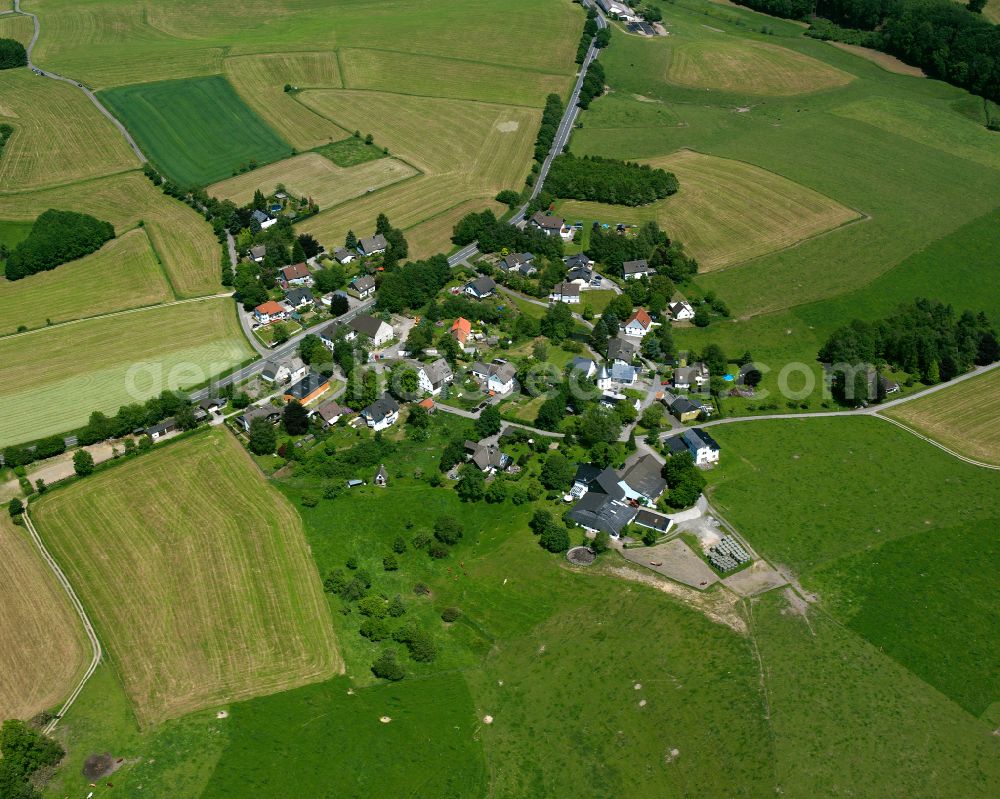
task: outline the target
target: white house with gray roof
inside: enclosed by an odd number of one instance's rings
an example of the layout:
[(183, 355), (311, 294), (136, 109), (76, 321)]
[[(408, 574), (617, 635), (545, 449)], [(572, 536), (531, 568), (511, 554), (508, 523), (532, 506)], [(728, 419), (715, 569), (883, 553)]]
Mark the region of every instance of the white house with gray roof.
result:
[(357, 248), (359, 253), (363, 256), (369, 256), (384, 253), (388, 247), (388, 243), (384, 235), (377, 233), (375, 235), (359, 240)]

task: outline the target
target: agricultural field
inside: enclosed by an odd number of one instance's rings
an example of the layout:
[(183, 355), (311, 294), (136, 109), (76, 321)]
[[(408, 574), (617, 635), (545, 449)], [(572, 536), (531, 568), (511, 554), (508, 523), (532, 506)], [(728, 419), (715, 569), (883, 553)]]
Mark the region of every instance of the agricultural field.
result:
[(995, 370), (923, 398), (886, 410), (885, 415), (894, 418), (962, 454), (984, 462), (1000, 465), (1000, 370)]
[(8, 38), (17, 40), (27, 47), (33, 32), (33, 25), (31, 19), (24, 15), (12, 15), (0, 15), (0, 38)]
[(181, 186), (201, 186), (231, 175), (247, 165), (269, 163), (289, 154), (291, 148), (244, 103), (223, 76), (139, 84), (101, 91), (99, 96), (126, 126), (150, 159), (165, 175)]
[(649, 165), (675, 173), (680, 184), (680, 190), (670, 198), (636, 208), (578, 201), (563, 201), (557, 206), (564, 216), (574, 219), (597, 220), (608, 223), (640, 224), (652, 220), (684, 243), (685, 249), (698, 259), (700, 272), (710, 272), (784, 248), (858, 219), (859, 214), (816, 192), (747, 163), (682, 150), (672, 155), (648, 161)]
[(343, 138), (348, 132), (310, 110), (297, 100), (297, 93), (284, 91), (285, 84), (300, 88), (343, 88), (336, 52), (328, 51), (303, 53), (271, 53), (258, 55), (230, 57), (224, 60), (224, 74), (245, 102), (274, 130), (297, 149), (306, 150)]
[[(983, 252), (996, 251), (1000, 192), (1000, 169), (996, 169), (995, 140), (982, 126), (982, 101), (939, 82), (892, 73), (864, 58), (803, 36), (801, 27), (740, 8), (693, 0), (673, 4), (667, 26), (675, 36), (652, 40), (620, 35), (601, 56), (611, 93), (593, 102), (570, 141), (573, 152), (656, 162), (686, 149), (751, 166), (861, 215), (863, 219), (802, 240), (795, 246), (747, 253), (729, 268), (704, 271), (695, 281), (700, 292), (712, 291), (725, 301), (737, 322), (677, 332), (678, 345), (697, 350), (714, 341), (731, 353), (751, 347), (754, 357), (778, 370), (789, 361), (814, 366), (817, 349), (833, 328), (870, 312), (884, 313), (917, 296), (929, 296), (992, 315), (1000, 310), (1000, 295)], [(781, 46), (855, 78), (840, 87), (791, 96), (750, 96), (740, 87), (730, 90), (681, 87), (665, 78), (672, 45), (682, 39), (707, 43), (722, 39)], [(791, 206), (781, 216), (789, 237), (808, 212)], [(664, 226), (705, 261), (679, 219)], [(731, 197), (711, 197), (712, 210), (726, 208)], [(933, 196), (935, 212), (928, 213), (927, 197)]]
[(58, 267), (54, 270), (33, 275), (16, 282), (0, 281), (0, 334), (11, 334), (22, 326), (31, 329), (87, 316), (96, 316), (109, 312), (158, 304), (174, 298), (144, 229), (134, 229), (110, 241), (96, 253)]
[(101, 115), (80, 90), (66, 83), (38, 77), (25, 68), (0, 71), (0, 122), (12, 125), (15, 129), (0, 155), (0, 192), (36, 189), (131, 169), (138, 166), (138, 160), (117, 129)]
[(999, 593), (991, 572), (979, 566), (996, 558), (999, 485), (994, 471), (968, 465), (884, 420), (861, 418), (765, 421), (712, 427), (711, 431), (728, 457), (724, 466), (712, 474), (711, 502), (767, 557), (789, 568), (835, 617), (974, 716), (996, 724), (997, 719), (983, 717), (1000, 699), (1000, 665), (993, 643), (1000, 632)]
[(15, 526), (5, 512), (0, 519), (0, 609), (0, 718), (28, 718), (59, 703), (70, 691), (87, 661), (89, 646), (78, 616), (24, 528)]
[(112, 415), (121, 405), (143, 400), (167, 388), (182, 388), (197, 385), (244, 362), (253, 355), (239, 324), (234, 305), (228, 297), (136, 311), (39, 330), (22, 336), (0, 339), (0, 446), (67, 431), (83, 424), (95, 409)]
[(230, 199), (241, 206), (253, 200), (254, 190), (260, 189), (266, 194), (271, 194), (279, 183), (295, 196), (311, 197), (322, 209), (339, 204), (419, 174), (412, 167), (394, 158), (381, 158), (344, 169), (318, 153), (311, 151), (214, 184), (207, 189), (209, 195), (223, 199)]
[(298, 96), (303, 103), (347, 129), (372, 133), (376, 143), (421, 172), (422, 176), (325, 211), (299, 225), (327, 245), (342, 240), (348, 229), (363, 231), (372, 228), (378, 212), (386, 212), (395, 226), (406, 229), (455, 207), (458, 202), (479, 199), (484, 206), (501, 188), (521, 185), (527, 173), (540, 113), (533, 109), (449, 99), (419, 98), (386, 93), (343, 90), (304, 91)]
[(489, 199), (480, 199), (469, 201), (448, 209), (431, 218), (405, 229), (405, 234), (411, 258), (424, 258), (450, 249), (449, 243), (455, 224), (464, 216), (471, 212), (479, 212), (489, 209), (499, 216), (506, 210), (506, 206)]
[(228, 432), (216, 428), (51, 494), (34, 511), (35, 523), (94, 616), (142, 726), (216, 705), (327, 679), (343, 670), (321, 589), (295, 510), (266, 484), (248, 455)]

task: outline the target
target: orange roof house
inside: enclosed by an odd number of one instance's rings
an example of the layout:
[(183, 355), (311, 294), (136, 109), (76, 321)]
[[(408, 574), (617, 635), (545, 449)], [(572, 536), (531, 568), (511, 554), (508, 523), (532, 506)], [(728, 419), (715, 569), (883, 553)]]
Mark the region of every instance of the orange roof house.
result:
[(269, 300), (254, 308), (254, 316), (262, 323), (267, 324), (277, 319), (282, 319), (286, 318), (287, 312), (286, 307), (275, 301)]
[(459, 317), (454, 322), (450, 330), (451, 335), (457, 339), (460, 343), (465, 344), (467, 339), (471, 333), (471, 322), (463, 317)]

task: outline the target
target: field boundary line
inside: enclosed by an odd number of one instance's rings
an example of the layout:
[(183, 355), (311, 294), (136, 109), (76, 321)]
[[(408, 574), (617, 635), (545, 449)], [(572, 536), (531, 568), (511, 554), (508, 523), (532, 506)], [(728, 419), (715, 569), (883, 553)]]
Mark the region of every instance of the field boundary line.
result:
[(160, 253), (148, 232), (144, 220), (140, 220), (141, 225), (136, 225), (141, 228), (144, 235), (170, 291), (171, 291), (175, 301), (183, 298), (179, 294), (164, 263)]
[(422, 53), (383, 47), (372, 47), (342, 46), (336, 50), (364, 50), (397, 54), (421, 58), (436, 59), (494, 67), (501, 69), (512, 70), (537, 74), (551, 75), (559, 77), (566, 77), (563, 73), (550, 71), (535, 67), (528, 67), (519, 65), (480, 60), (458, 56)]
[(76, 186), (92, 182), (129, 174), (135, 172), (142, 172), (138, 167), (129, 167), (124, 169), (62, 183), (55, 183), (36, 186), (29, 189), (24, 189), (17, 191), (0, 191), (0, 199), (5, 198), (15, 198), (36, 193)]
[(448, 102), (467, 103), (505, 108), (522, 109), (542, 111), (544, 106), (529, 105), (472, 98), (425, 94), (421, 94), (413, 92), (391, 91), (383, 89), (359, 87), (346, 87), (342, 89), (327, 87), (322, 87), (311, 91), (363, 92), (401, 97), (410, 97), (424, 99), (439, 100)]
[(103, 652), (99, 639), (82, 603), (78, 597), (68, 579), (46, 547), (30, 518), (26, 508), (23, 516), (28, 532), (40, 553), (69, 598), (72, 605), (81, 619), (86, 634), (91, 644), (92, 650), (91, 662), (85, 672), (52, 720), (42, 729), (45, 734), (51, 734), (61, 719), (72, 706), (97, 668), (102, 658)]
[(931, 444), (958, 459), (971, 465), (991, 470), (1000, 471), (1000, 465), (992, 464), (976, 460), (967, 456), (961, 454), (929, 436), (926, 435), (898, 420), (875, 411), (870, 415), (890, 423)]
[(184, 304), (223, 298), (232, 298), (232, 293), (221, 293), (217, 294), (180, 299), (164, 303), (149, 305), (70, 320), (55, 324), (4, 336), (0, 336), (0, 340), (4, 340), (27, 336), (59, 328), (84, 322), (142, 312)]

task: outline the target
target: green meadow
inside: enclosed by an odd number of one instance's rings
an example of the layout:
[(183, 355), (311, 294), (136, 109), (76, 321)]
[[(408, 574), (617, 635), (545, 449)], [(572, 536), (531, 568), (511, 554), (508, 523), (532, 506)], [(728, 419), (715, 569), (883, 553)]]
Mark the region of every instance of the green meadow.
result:
[[(727, 303), (737, 321), (678, 331), (678, 343), (696, 350), (712, 340), (737, 354), (749, 347), (757, 359), (778, 367), (791, 360), (812, 364), (818, 348), (831, 329), (855, 317), (891, 310), (896, 304), (922, 294), (987, 312), (1000, 322), (1000, 286), (989, 258), (1000, 240), (995, 214), (1000, 205), (1000, 135), (985, 130), (974, 98), (941, 82), (890, 73), (873, 63), (802, 35), (803, 28), (752, 12), (695, 0), (670, 4), (665, 23), (672, 36), (650, 40), (618, 33), (602, 57), (611, 93), (590, 105), (571, 141), (573, 151), (635, 159), (657, 159), (683, 148), (751, 163), (818, 192), (864, 215), (863, 220), (746, 262), (697, 277), (699, 290), (712, 290)], [(689, 53), (715, 42), (746, 51), (755, 69), (778, 58), (773, 48), (783, 48), (787, 63), (809, 58), (811, 74), (820, 75), (818, 64), (853, 77), (847, 84), (810, 87), (803, 76), (796, 94), (776, 96), (758, 79), (727, 87), (708, 67), (701, 85)], [(775, 79), (782, 74), (776, 67), (767, 67)], [(685, 77), (682, 86), (675, 79), (679, 69)]]
[(152, 162), (168, 177), (181, 186), (203, 186), (229, 176), (251, 164), (262, 165), (287, 156), (292, 148), (251, 111), (224, 77), (216, 76), (138, 84), (100, 91), (100, 97), (127, 127)]

